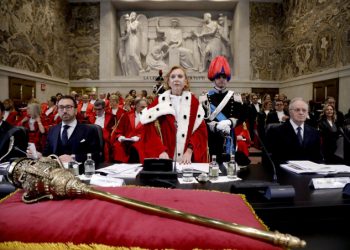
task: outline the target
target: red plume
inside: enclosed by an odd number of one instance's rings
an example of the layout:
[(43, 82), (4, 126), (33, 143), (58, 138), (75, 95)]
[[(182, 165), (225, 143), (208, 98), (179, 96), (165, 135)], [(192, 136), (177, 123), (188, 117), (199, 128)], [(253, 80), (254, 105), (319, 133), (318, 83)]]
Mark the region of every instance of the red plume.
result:
[(231, 73), (230, 66), (227, 60), (224, 56), (216, 56), (218, 57), (214, 58), (210, 64), (208, 72), (208, 78), (210, 81), (214, 81), (215, 78), (219, 75), (225, 74), (227, 79), (227, 81), (229, 81), (231, 77)]

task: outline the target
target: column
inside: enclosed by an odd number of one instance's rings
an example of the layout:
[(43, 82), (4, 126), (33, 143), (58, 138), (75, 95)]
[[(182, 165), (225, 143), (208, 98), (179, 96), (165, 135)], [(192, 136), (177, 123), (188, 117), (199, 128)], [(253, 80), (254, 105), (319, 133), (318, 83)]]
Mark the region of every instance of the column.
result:
[(238, 80), (249, 80), (250, 78), (250, 21), (249, 23), (250, 14), (249, 1), (244, 0), (240, 0), (237, 4), (235, 9), (233, 26), (234, 42), (233, 40), (234, 46), (233, 54), (234, 62), (233, 68), (234, 70), (233, 75), (233, 79)]

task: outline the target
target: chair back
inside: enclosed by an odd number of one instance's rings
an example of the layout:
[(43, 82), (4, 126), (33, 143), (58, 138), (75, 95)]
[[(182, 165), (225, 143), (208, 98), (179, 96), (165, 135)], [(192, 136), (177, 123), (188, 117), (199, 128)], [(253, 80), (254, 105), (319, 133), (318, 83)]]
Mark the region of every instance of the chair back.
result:
[(102, 128), (98, 125), (94, 124), (86, 124), (87, 126), (92, 127), (96, 131), (98, 135), (99, 145), (100, 145), (99, 150), (100, 158), (100, 162), (103, 162), (104, 160), (104, 145), (103, 132)]

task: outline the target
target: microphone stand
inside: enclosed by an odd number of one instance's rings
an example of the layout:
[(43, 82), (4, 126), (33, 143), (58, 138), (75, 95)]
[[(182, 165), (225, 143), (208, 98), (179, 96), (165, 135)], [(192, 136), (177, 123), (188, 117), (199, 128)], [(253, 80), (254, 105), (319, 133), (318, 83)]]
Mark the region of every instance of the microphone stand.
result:
[(267, 199), (280, 198), (278, 199), (285, 198), (293, 198), (295, 195), (295, 191), (294, 187), (290, 185), (286, 185), (282, 186), (277, 181), (277, 173), (275, 165), (270, 156), (264, 144), (258, 134), (255, 131), (255, 135), (256, 135), (261, 145), (263, 150), (272, 166), (273, 172), (273, 180), (272, 182), (257, 180), (237, 182), (231, 186), (231, 192), (238, 193), (244, 192), (254, 191), (252, 190), (259, 191), (263, 191)]
[(173, 160), (174, 160), (173, 168), (173, 172), (176, 172), (177, 170), (177, 132), (178, 128), (176, 118), (175, 119), (174, 124), (176, 132), (175, 130), (175, 147)]
[(256, 130), (254, 130), (254, 133), (256, 137), (257, 137), (260, 144), (263, 150), (263, 151), (266, 155), (268, 159), (270, 164), (271, 164), (273, 171), (273, 182), (277, 183), (277, 173), (275, 165), (272, 159), (271, 158), (270, 154), (265, 146), (265, 145), (262, 141)]

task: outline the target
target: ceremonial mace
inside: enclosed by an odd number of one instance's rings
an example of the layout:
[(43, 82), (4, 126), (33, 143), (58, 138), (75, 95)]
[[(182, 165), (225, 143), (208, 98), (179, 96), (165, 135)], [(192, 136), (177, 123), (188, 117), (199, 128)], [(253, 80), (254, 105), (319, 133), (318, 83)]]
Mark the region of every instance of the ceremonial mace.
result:
[(98, 199), (118, 203), (132, 208), (136, 208), (164, 216), (204, 226), (218, 229), (266, 241), (281, 246), (294, 248), (305, 247), (306, 242), (294, 236), (277, 232), (265, 231), (246, 226), (189, 213), (166, 207), (160, 206), (145, 202), (123, 197), (96, 189), (82, 182), (77, 178), (68, 170), (64, 168), (58, 157), (53, 155), (36, 160), (25, 158), (17, 159), (10, 164), (8, 168), (8, 177), (11, 183), (19, 188), (23, 188), (25, 192), (22, 197), (23, 202), (28, 203), (32, 203), (44, 199), (82, 198)]

